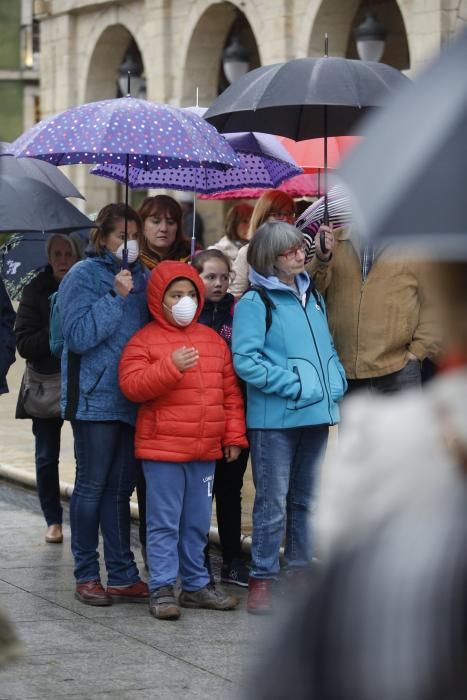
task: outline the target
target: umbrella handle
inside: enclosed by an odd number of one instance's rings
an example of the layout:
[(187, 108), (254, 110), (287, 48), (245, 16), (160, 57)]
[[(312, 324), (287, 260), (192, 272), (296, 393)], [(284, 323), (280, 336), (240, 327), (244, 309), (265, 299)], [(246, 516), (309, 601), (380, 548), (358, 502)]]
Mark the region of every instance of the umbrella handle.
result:
[[(320, 231), (320, 245), (322, 253), (326, 255), (329, 251), (326, 245), (326, 240), (324, 231)], [(327, 194), (325, 194), (324, 210), (323, 221), (324, 225), (329, 226), (329, 216), (327, 202)]]

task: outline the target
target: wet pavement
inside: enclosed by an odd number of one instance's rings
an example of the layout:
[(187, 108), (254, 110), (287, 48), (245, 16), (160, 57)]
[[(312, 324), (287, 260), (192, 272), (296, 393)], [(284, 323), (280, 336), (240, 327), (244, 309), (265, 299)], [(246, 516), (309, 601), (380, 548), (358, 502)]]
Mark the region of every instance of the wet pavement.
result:
[[(257, 653), (257, 633), (267, 638), (271, 619), (258, 619), (247, 615), (245, 608), (246, 591), (235, 586), (224, 587), (241, 598), (240, 609), (226, 612), (183, 610), (181, 618), (175, 622), (163, 622), (150, 617), (147, 604), (115, 605), (108, 608), (85, 606), (74, 598), (73, 569), (67, 508), (65, 508), (64, 545), (48, 545), (43, 541), (44, 523), (34, 493), (0, 481), (0, 608), (12, 622), (23, 646), (20, 658), (0, 670), (0, 700), (13, 700), (27, 698), (77, 698), (84, 700), (98, 698), (135, 698), (138, 692), (149, 698), (204, 700), (236, 697), (243, 673)], [(142, 568), (136, 526), (131, 533), (137, 564)], [(214, 572), (218, 573), (219, 557), (214, 555)]]

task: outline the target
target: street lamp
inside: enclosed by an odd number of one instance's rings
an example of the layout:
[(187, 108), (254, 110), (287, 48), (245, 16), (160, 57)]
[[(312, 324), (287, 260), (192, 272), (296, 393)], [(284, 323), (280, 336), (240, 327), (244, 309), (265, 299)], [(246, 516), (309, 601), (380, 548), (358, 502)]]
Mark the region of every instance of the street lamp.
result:
[(241, 45), (238, 35), (234, 34), (231, 39), (230, 44), (223, 50), (222, 58), (224, 73), (229, 83), (233, 83), (235, 81), (249, 70), (249, 51)]
[(378, 62), (382, 57), (384, 50), (387, 31), (384, 26), (380, 23), (372, 13), (368, 12), (363, 21), (354, 31), (354, 35), (356, 42), (358, 54), (361, 60)]
[[(127, 54), (118, 69), (118, 83), (121, 95), (126, 95), (130, 92), (132, 96), (145, 99), (146, 95), (146, 80), (143, 74), (143, 70), (141, 64), (134, 57), (129, 54)], [(130, 76), (130, 90), (128, 87), (128, 82)]]

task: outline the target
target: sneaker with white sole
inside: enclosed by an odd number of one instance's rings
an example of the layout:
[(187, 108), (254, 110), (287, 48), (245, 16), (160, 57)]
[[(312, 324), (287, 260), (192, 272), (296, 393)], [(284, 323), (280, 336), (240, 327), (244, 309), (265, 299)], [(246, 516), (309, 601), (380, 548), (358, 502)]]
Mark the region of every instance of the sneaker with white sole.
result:
[(248, 587), (249, 569), (243, 560), (239, 558), (235, 558), (229, 563), (224, 563), (221, 569), (220, 579), (222, 583), (231, 584), (243, 587)]
[(198, 608), (216, 610), (230, 610), (235, 608), (239, 603), (239, 599), (234, 596), (228, 595), (212, 586), (212, 584), (196, 591), (181, 591), (179, 599), (180, 606), (186, 608)]

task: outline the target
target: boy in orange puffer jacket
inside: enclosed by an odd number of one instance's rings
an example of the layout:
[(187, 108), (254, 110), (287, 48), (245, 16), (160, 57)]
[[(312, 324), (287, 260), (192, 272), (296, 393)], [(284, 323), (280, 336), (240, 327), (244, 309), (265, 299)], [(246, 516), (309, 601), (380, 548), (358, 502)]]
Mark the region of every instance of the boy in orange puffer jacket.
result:
[[(125, 348), (120, 361), (119, 376), (122, 392), (131, 400), (139, 403), (135, 442), (136, 456), (142, 460), (147, 487), (147, 551), (150, 574), (150, 613), (159, 619), (178, 619), (181, 607), (227, 610), (236, 607), (239, 600), (213, 588), (204, 560), (204, 550), (211, 517), (213, 480), (216, 460), (223, 455), (227, 461), (233, 461), (247, 444), (242, 396), (233, 370), (229, 350), (223, 339), (213, 330), (196, 322), (203, 305), (204, 289), (200, 275), (191, 267), (181, 262), (163, 261), (151, 274), (147, 288), (148, 306), (154, 320), (134, 335)], [(178, 605), (173, 588), (179, 573), (182, 589)]]

